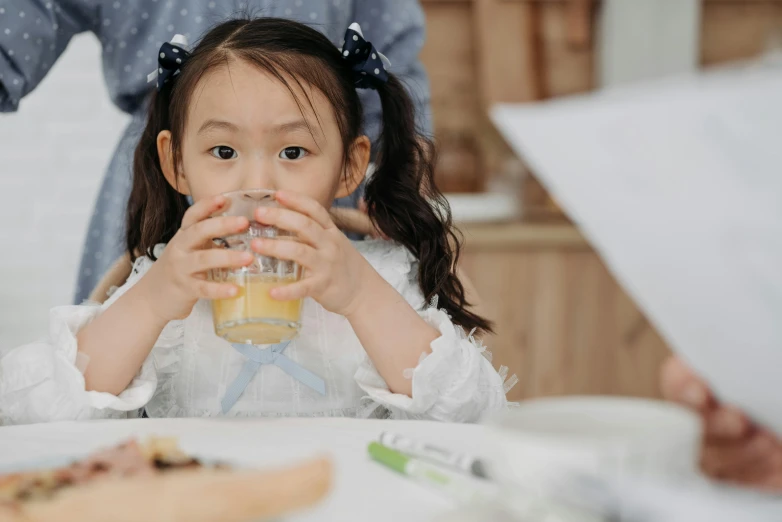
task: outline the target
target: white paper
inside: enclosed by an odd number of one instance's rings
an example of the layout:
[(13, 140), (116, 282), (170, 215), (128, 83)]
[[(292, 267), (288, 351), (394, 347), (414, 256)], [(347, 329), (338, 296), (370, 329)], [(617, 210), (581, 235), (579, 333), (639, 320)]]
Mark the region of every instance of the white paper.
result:
[(767, 65), (729, 69), (536, 105), (504, 105), (494, 108), (492, 116), (501, 131), (603, 257), (607, 265), (669, 343), (697, 371), (710, 382), (719, 397), (744, 409), (755, 419), (782, 434), (782, 65)]

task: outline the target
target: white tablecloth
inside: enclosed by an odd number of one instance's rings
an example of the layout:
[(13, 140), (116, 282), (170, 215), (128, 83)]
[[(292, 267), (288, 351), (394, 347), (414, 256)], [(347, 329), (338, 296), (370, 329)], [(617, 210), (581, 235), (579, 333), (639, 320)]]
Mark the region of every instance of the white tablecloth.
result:
[(0, 427), (0, 470), (31, 461), (44, 461), (70, 455), (79, 456), (99, 448), (112, 445), (128, 438), (153, 435), (178, 437), (184, 450), (199, 457), (221, 459), (233, 463), (260, 467), (287, 466), (297, 461), (320, 455), (330, 455), (335, 465), (334, 487), (329, 496), (313, 510), (292, 515), (285, 520), (293, 522), (316, 521), (365, 522), (401, 521), (408, 522), (429, 521), (454, 507), (450, 501), (412, 480), (399, 475), (370, 460), (366, 449), (369, 442), (376, 439), (381, 431), (392, 431), (432, 442), (451, 449), (479, 453), (484, 437), (484, 428), (476, 425), (457, 425), (426, 422), (359, 420), (325, 418), (318, 419), (243, 420), (239, 421), (188, 419), (148, 419), (47, 424)]

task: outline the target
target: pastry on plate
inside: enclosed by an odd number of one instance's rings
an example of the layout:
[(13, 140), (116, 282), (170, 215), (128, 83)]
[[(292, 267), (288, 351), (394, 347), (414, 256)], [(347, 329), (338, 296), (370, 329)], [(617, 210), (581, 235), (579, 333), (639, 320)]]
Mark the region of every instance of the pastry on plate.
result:
[(102, 451), (63, 467), (45, 470), (24, 471), (0, 476), (0, 522), (136, 522), (211, 521), (238, 522), (263, 520), (312, 505), (324, 497), (330, 488), (332, 471), (330, 461), (323, 459), (315, 460), (286, 469), (273, 471), (239, 470), (220, 465), (207, 465), (181, 451), (174, 439), (152, 439), (143, 444), (133, 440)]

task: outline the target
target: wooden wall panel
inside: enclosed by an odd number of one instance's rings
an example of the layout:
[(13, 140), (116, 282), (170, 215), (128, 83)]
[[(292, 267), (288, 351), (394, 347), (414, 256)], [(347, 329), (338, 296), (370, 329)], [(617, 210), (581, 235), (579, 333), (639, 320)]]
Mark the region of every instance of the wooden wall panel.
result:
[(483, 107), (488, 107), (497, 102), (521, 102), (537, 100), (541, 98), (539, 79), (535, 77), (537, 66), (534, 45), (535, 4), (520, 2), (506, 2), (499, 0), (474, 0), (477, 47), (479, 51), (479, 59), (476, 71), (481, 83), (481, 101)]
[(469, 192), (481, 190), (486, 169), (478, 129), (488, 126), (486, 115), (480, 100), (480, 80), (477, 74), (476, 39), (472, 1), (438, 1), (425, 4), (427, 19), (427, 41), (420, 57), (429, 75), (432, 94), (433, 125), (438, 147), (438, 163), (436, 171), (436, 183), (444, 192)]
[(539, 23), (542, 36), (541, 51), (543, 58), (544, 81), (546, 98), (586, 92), (594, 88), (593, 59), (594, 53), (591, 45), (582, 46), (574, 45), (574, 39), (573, 26), (570, 14), (572, 8), (568, 2), (546, 2), (539, 5), (540, 17)]
[(425, 66), (430, 79), (432, 96), (432, 106), (435, 128), (444, 132), (473, 128), (483, 115), (479, 100), (479, 88), (476, 70), (476, 42), (471, 2), (455, 2), (429, 2), (425, 4), (427, 20), (427, 40), (420, 57)]
[(702, 11), (701, 40), (701, 64), (708, 66), (755, 58), (767, 50), (782, 38), (782, 2), (774, 0), (759, 1), (743, 0), (707, 0)]

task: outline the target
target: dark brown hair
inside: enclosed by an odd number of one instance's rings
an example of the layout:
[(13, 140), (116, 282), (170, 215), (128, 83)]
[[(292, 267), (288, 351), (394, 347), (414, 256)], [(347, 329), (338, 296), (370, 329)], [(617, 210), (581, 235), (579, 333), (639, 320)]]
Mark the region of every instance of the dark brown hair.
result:
[[(155, 142), (160, 131), (170, 130), (172, 134), (172, 152), (176, 169), (181, 164), (181, 145), (190, 100), (199, 81), (207, 72), (234, 59), (245, 60), (270, 74), (294, 92), (307, 92), (303, 85), (310, 85), (320, 90), (332, 104), (342, 138), (345, 167), (350, 160), (350, 146), (362, 133), (362, 106), (355, 88), (354, 74), (335, 46), (321, 33), (300, 23), (276, 18), (234, 19), (218, 25), (204, 36), (173, 81), (152, 96), (147, 123), (135, 153), (133, 183), (127, 211), (126, 247), (133, 258), (139, 255), (153, 256), (152, 249), (156, 244), (169, 242), (179, 228), (188, 205), (187, 198), (172, 188), (162, 173)], [(434, 153), (432, 142), (416, 130), (413, 102), (399, 78), (389, 74), (389, 81), (378, 86), (383, 119), (375, 172), (367, 183), (365, 195), (370, 218), (385, 235), (407, 248), (419, 261), (418, 281), (427, 301), (437, 295), (439, 304), (462, 328), (489, 331), (492, 323), (468, 310), (464, 288), (454, 272), (459, 256), (461, 242), (454, 230), (448, 205), (433, 183)]]

